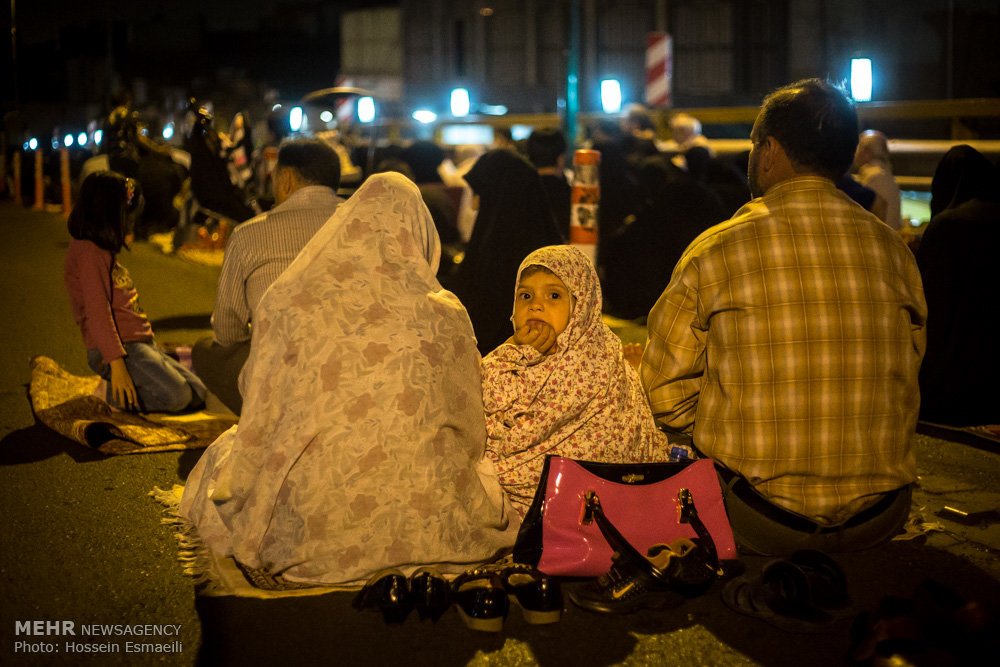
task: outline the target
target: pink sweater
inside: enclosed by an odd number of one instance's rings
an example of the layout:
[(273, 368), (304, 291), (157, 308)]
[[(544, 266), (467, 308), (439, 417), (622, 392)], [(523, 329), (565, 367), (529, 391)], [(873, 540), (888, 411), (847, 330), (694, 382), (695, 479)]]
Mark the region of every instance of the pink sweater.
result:
[(126, 354), (122, 343), (135, 341), (152, 342), (153, 334), (149, 321), (139, 305), (137, 294), (128, 271), (116, 261), (113, 255), (90, 241), (73, 239), (66, 254), (64, 275), (74, 318), (80, 328), (87, 349), (99, 349), (106, 364)]

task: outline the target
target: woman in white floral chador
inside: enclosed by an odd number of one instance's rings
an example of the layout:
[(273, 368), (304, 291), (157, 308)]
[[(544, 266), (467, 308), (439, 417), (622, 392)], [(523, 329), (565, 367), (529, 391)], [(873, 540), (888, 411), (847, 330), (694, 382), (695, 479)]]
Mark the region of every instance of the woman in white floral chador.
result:
[(386, 566), (411, 570), (431, 563), (447, 574), (493, 557), (512, 546), (519, 522), (505, 500), (484, 451), (485, 434), (478, 354), (469, 317), (455, 296), (441, 288), (435, 277), (441, 244), (417, 187), (396, 173), (373, 175), (331, 218), (263, 297), (255, 326), (250, 357), (240, 377), (245, 406), (239, 424), (215, 441), (189, 476), (181, 507), (208, 546), (250, 567), (264, 568), (289, 580), (321, 584), (359, 583)]

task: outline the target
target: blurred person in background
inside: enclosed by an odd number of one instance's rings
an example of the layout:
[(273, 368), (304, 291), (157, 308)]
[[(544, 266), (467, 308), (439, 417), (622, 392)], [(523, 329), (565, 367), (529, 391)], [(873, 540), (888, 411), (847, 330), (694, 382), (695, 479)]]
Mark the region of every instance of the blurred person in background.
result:
[(567, 241), (569, 237), (570, 217), (571, 189), (564, 170), (565, 156), (567, 147), (563, 132), (554, 128), (542, 128), (533, 131), (527, 141), (527, 155), (529, 160), (535, 167), (545, 190), (549, 207), (557, 224), (560, 233)]
[(932, 217), (924, 232), (916, 254), (928, 305), (927, 350), (920, 370), (921, 418), (930, 422), (958, 426), (1000, 424), (1000, 348), (997, 344), (997, 326), (1000, 321), (1000, 264), (995, 257), (1000, 244), (1000, 176), (996, 167), (984, 156), (967, 144), (950, 148), (939, 163), (932, 181)]
[(885, 213), (882, 219), (892, 228), (898, 230), (902, 227), (900, 190), (892, 172), (887, 139), (883, 133), (873, 130), (868, 130), (860, 134), (858, 147), (855, 154), (854, 167), (858, 182), (874, 191), (885, 203)]

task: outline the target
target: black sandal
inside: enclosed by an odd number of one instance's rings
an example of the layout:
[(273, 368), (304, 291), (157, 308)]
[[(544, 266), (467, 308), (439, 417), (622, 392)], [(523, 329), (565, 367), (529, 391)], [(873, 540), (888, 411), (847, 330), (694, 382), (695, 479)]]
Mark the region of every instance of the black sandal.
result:
[(467, 627), (474, 630), (489, 632), (497, 632), (501, 630), (509, 608), (509, 600), (501, 580), (496, 571), (471, 570), (458, 576), (452, 583), (453, 596), (460, 615)]
[(758, 577), (741, 576), (727, 583), (722, 592), (723, 602), (734, 611), (761, 619), (782, 630), (805, 633), (826, 631), (841, 615), (849, 600), (846, 587), (846, 579), (838, 565), (821, 551), (799, 551), (790, 557), (772, 560), (765, 565)]
[(563, 605), (561, 588), (557, 580), (526, 564), (515, 564), (500, 571), (500, 578), (507, 593), (521, 609), (526, 622), (530, 624), (548, 624), (560, 621)]

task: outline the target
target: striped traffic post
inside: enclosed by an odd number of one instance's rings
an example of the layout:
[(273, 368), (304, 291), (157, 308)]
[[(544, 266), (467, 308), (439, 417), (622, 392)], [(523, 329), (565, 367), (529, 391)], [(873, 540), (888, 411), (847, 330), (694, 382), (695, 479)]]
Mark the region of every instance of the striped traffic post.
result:
[(598, 211), (600, 199), (599, 176), (600, 152), (595, 150), (580, 149), (575, 151), (573, 158), (574, 180), (571, 198), (570, 244), (576, 246), (596, 264), (598, 236)]
[(652, 32), (647, 36), (645, 102), (648, 107), (671, 107), (672, 98), (672, 38), (667, 32)]

